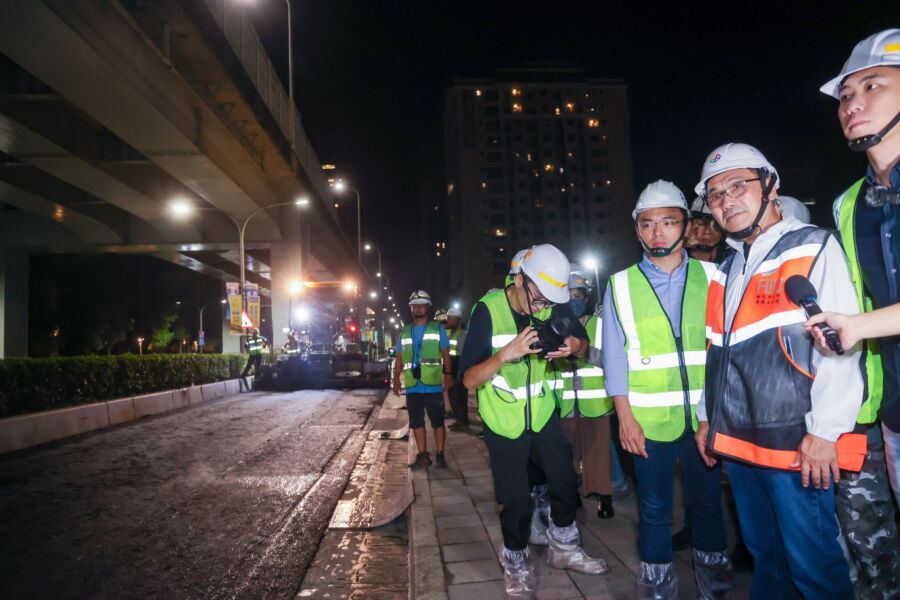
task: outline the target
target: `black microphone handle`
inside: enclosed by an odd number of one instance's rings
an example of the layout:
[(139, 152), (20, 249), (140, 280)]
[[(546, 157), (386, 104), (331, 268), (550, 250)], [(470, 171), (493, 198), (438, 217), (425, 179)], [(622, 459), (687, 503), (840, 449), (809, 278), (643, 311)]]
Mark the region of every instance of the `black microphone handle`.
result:
[[(844, 350), (840, 341), (840, 337), (836, 330), (829, 326), (825, 322), (814, 324), (825, 336), (827, 345), (831, 350), (840, 355), (844, 355)], [(816, 314), (820, 314), (822, 310), (814, 300), (808, 298), (801, 300), (801, 304), (808, 318)]]

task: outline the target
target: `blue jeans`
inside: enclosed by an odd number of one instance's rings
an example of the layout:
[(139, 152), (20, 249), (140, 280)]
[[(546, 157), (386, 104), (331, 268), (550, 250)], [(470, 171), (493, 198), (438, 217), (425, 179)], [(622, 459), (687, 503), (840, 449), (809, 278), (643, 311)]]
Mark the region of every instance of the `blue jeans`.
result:
[(741, 529), (747, 547), (754, 557), (755, 565), (751, 594), (753, 600), (821, 599), (853, 599), (849, 567), (838, 541), (839, 529), (835, 513), (834, 486), (827, 490), (801, 487), (801, 473), (784, 471), (727, 462), (728, 477), (736, 501)]
[(712, 468), (705, 467), (700, 457), (690, 427), (679, 440), (672, 442), (645, 441), (648, 458), (634, 455), (639, 505), (638, 546), (641, 561), (651, 563), (668, 563), (672, 561), (671, 533), (674, 487), (674, 477), (676, 461), (680, 461), (684, 484), (686, 507), (690, 516), (692, 545), (696, 549), (709, 552), (726, 550), (727, 545), (721, 503), (721, 470), (718, 464)]

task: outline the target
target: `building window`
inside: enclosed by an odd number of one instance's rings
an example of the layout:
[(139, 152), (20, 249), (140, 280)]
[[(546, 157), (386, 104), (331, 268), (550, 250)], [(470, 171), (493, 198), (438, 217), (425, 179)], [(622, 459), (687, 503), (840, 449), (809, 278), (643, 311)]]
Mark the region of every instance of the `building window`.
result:
[(600, 123), (599, 120), (595, 119), (589, 119), (588, 122), (588, 127), (594, 128), (599, 127)]

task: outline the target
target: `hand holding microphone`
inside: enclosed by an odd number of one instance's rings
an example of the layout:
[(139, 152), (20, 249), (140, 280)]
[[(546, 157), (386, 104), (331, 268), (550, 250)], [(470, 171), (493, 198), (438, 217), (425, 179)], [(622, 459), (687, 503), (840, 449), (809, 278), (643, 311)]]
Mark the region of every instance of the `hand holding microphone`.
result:
[[(807, 278), (801, 275), (793, 275), (785, 282), (785, 292), (792, 303), (804, 309), (808, 318), (823, 312), (816, 302), (817, 294), (815, 288)], [(813, 326), (817, 328), (823, 337), (828, 348), (840, 355), (845, 354), (839, 335), (837, 331), (824, 322), (816, 322)]]

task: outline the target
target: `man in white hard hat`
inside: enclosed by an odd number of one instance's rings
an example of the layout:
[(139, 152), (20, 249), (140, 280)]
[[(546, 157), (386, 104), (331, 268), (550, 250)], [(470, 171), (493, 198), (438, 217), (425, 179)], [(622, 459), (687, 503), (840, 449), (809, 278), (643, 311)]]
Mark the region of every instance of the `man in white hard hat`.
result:
[(723, 234), (714, 224), (711, 212), (698, 196), (691, 204), (690, 215), (691, 226), (684, 243), (684, 248), (691, 258), (704, 261), (718, 263), (724, 258), (724, 251)]
[(848, 348), (843, 356), (824, 356), (816, 351), (803, 325), (807, 316), (787, 298), (785, 282), (794, 275), (808, 278), (817, 291), (819, 304), (824, 308), (857, 312), (849, 272), (840, 246), (829, 231), (780, 216), (775, 202), (780, 182), (778, 172), (759, 150), (747, 144), (729, 143), (714, 149), (705, 160), (695, 192), (705, 199), (734, 252), (718, 267), (708, 292), (706, 326), (710, 344), (707, 354), (705, 391), (696, 411), (700, 423), (696, 435), (698, 447), (710, 467), (716, 463), (716, 454), (725, 460), (745, 543), (754, 557), (753, 600), (785, 597), (822, 598), (853, 598), (848, 565), (841, 549), (831, 481), (839, 479), (839, 467), (858, 470), (865, 453), (865, 437), (851, 433), (863, 394), (859, 348)]
[(704, 385), (706, 294), (715, 265), (689, 258), (682, 245), (690, 230), (688, 207), (683, 193), (671, 182), (659, 180), (648, 185), (639, 196), (633, 214), (636, 235), (644, 251), (641, 262), (611, 276), (603, 304), (602, 358), (607, 393), (613, 398), (620, 425), (621, 447), (633, 454), (639, 503), (638, 547), (641, 563), (636, 585), (638, 599), (677, 599), (677, 579), (672, 560), (671, 528), (675, 466), (680, 461), (690, 527), (698, 595), (702, 598), (726, 597), (733, 592), (733, 575), (728, 557), (721, 501), (721, 470), (715, 467), (707, 468), (697, 451), (693, 436), (696, 426), (695, 407)]
[(811, 224), (811, 217), (808, 209), (801, 201), (796, 198), (779, 194), (776, 203), (779, 212), (783, 218), (791, 217), (804, 224)]
[(403, 327), (396, 349), (393, 384), (393, 392), (399, 395), (402, 385), (406, 390), (406, 399), (410, 430), (412, 430), (418, 451), (417, 457), (410, 467), (415, 469), (428, 467), (432, 463), (428, 449), (425, 426), (426, 412), (434, 434), (436, 450), (435, 468), (446, 468), (445, 450), (446, 430), (444, 424), (444, 412), (443, 391), (452, 387), (454, 383), (449, 352), (450, 344), (444, 327), (436, 321), (428, 319), (431, 306), (431, 296), (424, 290), (417, 290), (410, 295), (409, 306), (412, 317), (412, 323)]
[(445, 326), (450, 344), (449, 352), (451, 359), (451, 365), (455, 380), (454, 386), (448, 391), (452, 413), (456, 421), (449, 429), (453, 431), (469, 431), (468, 392), (459, 379), (459, 359), (465, 344), (466, 332), (462, 327), (462, 310), (456, 305), (447, 310)]
[(518, 250), (511, 261), (509, 272), (505, 280), (505, 287), (508, 287), (514, 283), (515, 274), (516, 275), (521, 272), (521, 265), (525, 254), (531, 249), (529, 248)]
[(575, 515), (579, 504), (576, 475), (572, 466), (572, 450), (561, 429), (552, 385), (557, 379), (551, 371), (551, 359), (573, 355), (586, 356), (590, 346), (584, 327), (561, 306), (568, 301), (569, 260), (551, 244), (536, 245), (526, 252), (512, 285), (482, 297), (473, 310), (460, 367), (465, 388), (477, 390), (480, 415), (484, 424), (496, 496), (502, 507), (500, 519), (504, 545), (500, 552), (507, 596), (511, 598), (534, 598), (536, 582), (528, 551), (532, 505), (528, 469), (529, 458), (544, 472), (548, 481), (551, 510), (547, 559), (551, 566), (592, 574), (605, 573), (609, 568), (602, 559), (591, 558), (582, 551)]
[[(838, 121), (852, 151), (865, 153), (869, 162), (865, 177), (857, 181), (834, 202), (834, 217), (843, 247), (849, 259), (855, 294), (860, 307), (865, 310), (893, 305), (900, 300), (900, 186), (900, 30), (895, 28), (871, 35), (857, 44), (839, 74), (819, 89), (838, 100)], [(890, 487), (900, 503), (900, 335), (866, 341), (867, 396), (856, 420), (867, 435), (867, 456), (859, 476), (844, 478), (837, 485), (835, 502), (849, 553), (858, 573), (856, 588), (861, 597), (886, 597), (900, 589), (900, 556)]]

